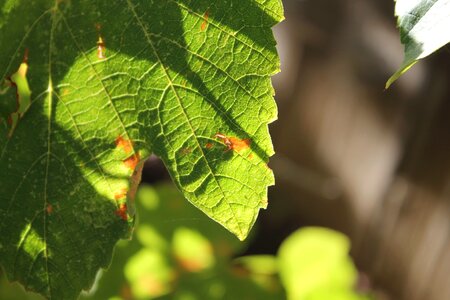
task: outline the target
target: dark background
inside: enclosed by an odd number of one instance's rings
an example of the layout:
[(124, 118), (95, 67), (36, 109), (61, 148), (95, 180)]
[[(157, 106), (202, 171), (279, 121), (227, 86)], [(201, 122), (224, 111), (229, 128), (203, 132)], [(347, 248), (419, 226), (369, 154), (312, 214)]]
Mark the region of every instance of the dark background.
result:
[[(384, 90), (385, 82), (401, 64), (403, 53), (394, 16), (394, 2), (389, 0), (284, 0), (286, 20), (274, 29), (281, 61), (281, 73), (273, 78), (279, 110), (279, 120), (270, 126), (276, 153), (270, 164), (276, 175), (276, 186), (269, 188), (269, 208), (261, 212), (250, 247), (246, 254), (276, 253), (281, 241), (301, 226), (316, 225), (334, 228), (347, 234), (352, 240), (352, 256), (361, 273), (360, 289), (373, 289), (380, 299), (437, 300), (450, 299), (450, 67), (450, 47), (446, 46), (414, 67), (388, 90)], [(150, 183), (170, 179), (161, 162), (152, 157), (145, 165), (143, 180)]]

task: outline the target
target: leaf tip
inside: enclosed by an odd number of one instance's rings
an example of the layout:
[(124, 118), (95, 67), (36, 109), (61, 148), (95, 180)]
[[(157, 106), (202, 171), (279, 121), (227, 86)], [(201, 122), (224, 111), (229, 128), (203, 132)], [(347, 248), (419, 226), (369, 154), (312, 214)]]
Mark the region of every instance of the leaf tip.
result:
[(387, 81), (385, 85), (385, 90), (387, 90), (396, 80), (410, 69), (413, 65), (417, 63), (417, 60), (412, 60), (414, 61), (407, 62), (402, 65)]

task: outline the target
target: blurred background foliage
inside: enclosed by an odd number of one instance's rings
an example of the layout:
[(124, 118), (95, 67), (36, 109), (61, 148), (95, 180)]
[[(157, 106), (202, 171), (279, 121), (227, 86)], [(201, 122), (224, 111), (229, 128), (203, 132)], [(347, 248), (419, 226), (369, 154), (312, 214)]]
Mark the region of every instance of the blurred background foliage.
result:
[[(164, 183), (153, 186), (142, 185), (137, 195), (136, 204), (138, 213), (136, 230), (131, 241), (121, 241), (116, 248), (110, 268), (99, 272), (95, 283), (91, 290), (82, 294), (81, 299), (86, 300), (119, 299), (167, 299), (190, 300), (213, 299), (270, 299), (313, 300), (318, 299), (363, 300), (368, 298), (355, 291), (358, 273), (348, 254), (350, 246), (348, 238), (344, 235), (329, 229), (317, 227), (306, 227), (295, 232), (283, 242), (277, 255), (261, 255), (239, 256), (247, 247), (248, 242), (243, 243), (219, 225), (214, 223), (184, 199), (177, 189), (171, 184)], [(3, 277), (0, 288), (0, 299), (42, 299), (24, 291), (16, 284), (8, 284)]]

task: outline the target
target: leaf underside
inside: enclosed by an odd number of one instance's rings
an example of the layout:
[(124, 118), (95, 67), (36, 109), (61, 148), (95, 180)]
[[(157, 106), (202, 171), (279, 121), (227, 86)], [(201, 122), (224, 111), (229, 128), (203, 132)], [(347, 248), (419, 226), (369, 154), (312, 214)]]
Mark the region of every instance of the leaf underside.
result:
[(401, 66), (389, 79), (386, 84), (386, 89), (419, 60), (431, 54), (443, 46), (450, 42), (450, 0), (396, 0), (396, 5), (395, 12), (400, 33), (401, 41), (404, 46), (404, 59)]
[[(90, 288), (98, 268), (107, 266), (117, 239), (129, 237), (133, 224), (133, 199), (144, 161), (152, 152), (163, 160), (176, 184), (190, 202), (243, 240), (255, 222), (259, 209), (267, 206), (267, 186), (274, 184), (273, 173), (266, 165), (273, 152), (267, 124), (273, 121), (277, 114), (270, 77), (280, 69), (271, 28), (282, 19), (282, 8), (279, 0), (233, 0), (223, 1), (195, 0), (137, 1), (1, 0), (0, 5), (0, 119), (0, 261), (9, 279), (20, 281), (28, 289), (53, 299), (75, 299), (81, 290)], [(20, 89), (12, 77), (24, 63), (28, 66), (24, 79), (31, 92), (31, 104), (25, 106)], [(19, 120), (13, 129), (7, 119), (15, 113)]]

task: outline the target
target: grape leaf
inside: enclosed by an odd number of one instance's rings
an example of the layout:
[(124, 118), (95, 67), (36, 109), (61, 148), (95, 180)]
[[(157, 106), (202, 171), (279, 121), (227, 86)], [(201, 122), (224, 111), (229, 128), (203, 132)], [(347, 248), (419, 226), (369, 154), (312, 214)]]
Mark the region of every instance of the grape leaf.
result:
[[(243, 240), (255, 222), (259, 209), (267, 206), (267, 186), (273, 185), (273, 174), (266, 164), (273, 151), (267, 125), (277, 117), (270, 77), (280, 69), (271, 28), (283, 18), (280, 0), (233, 0), (221, 1), (195, 0), (139, 1), (2, 0), (0, 4), (0, 88), (0, 166), (0, 261), (9, 279), (23, 283), (27, 288), (54, 299), (75, 299), (81, 290), (90, 288), (98, 268), (108, 266), (113, 248), (118, 239), (129, 237), (134, 221), (134, 196), (144, 161), (152, 152), (162, 158), (174, 181), (189, 201)], [(27, 72), (19, 72), (25, 63)]]
[(450, 42), (450, 0), (396, 0), (395, 12), (400, 33), (402, 43), (405, 47), (405, 56), (401, 66), (389, 79), (386, 84), (386, 89), (419, 60), (431, 54), (446, 44)]

